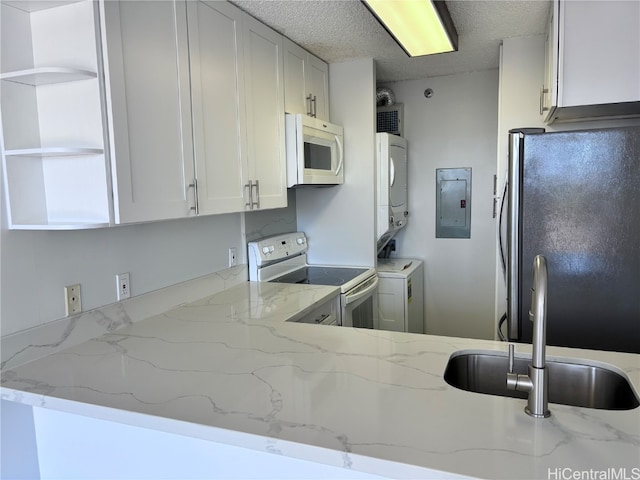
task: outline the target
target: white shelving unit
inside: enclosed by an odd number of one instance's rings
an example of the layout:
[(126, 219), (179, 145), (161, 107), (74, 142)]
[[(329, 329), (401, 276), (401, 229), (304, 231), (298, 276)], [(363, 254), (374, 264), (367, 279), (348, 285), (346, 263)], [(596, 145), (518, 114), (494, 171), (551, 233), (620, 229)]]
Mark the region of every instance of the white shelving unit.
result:
[(33, 148), (29, 149), (7, 150), (5, 152), (5, 156), (10, 157), (10, 156), (37, 157), (54, 157), (75, 156), (98, 155), (103, 154), (104, 149), (78, 148), (51, 147), (53, 148)]
[(36, 86), (60, 83), (64, 83), (95, 78), (98, 76), (95, 72), (71, 68), (57, 67), (40, 67), (36, 68), (4, 73), (0, 75), (0, 80), (4, 80), (27, 85)]
[(90, 0), (60, 2), (0, 1), (1, 43), (12, 47), (3, 50), (0, 61), (1, 149), (5, 199), (7, 204), (9, 227), (13, 229), (69, 229), (101, 227), (111, 225), (110, 175), (105, 153), (104, 112), (101, 87), (96, 5)]

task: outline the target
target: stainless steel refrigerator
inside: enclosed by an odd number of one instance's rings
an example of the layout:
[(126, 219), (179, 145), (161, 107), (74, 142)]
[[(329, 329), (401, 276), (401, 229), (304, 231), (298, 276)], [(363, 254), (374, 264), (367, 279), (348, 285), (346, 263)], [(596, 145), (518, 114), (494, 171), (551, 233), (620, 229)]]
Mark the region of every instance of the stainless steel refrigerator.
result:
[(531, 342), (532, 324), (528, 319), (533, 258), (538, 254), (545, 255), (548, 265), (547, 344), (583, 348), (640, 353), (640, 127), (545, 133), (510, 133), (508, 189), (507, 248), (507, 335), (509, 340)]

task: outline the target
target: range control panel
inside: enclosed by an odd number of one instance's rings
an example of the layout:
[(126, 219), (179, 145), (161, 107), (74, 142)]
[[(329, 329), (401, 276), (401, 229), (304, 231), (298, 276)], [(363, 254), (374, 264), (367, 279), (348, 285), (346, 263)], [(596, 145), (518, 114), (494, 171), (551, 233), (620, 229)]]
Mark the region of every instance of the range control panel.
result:
[(308, 248), (307, 244), (307, 240), (304, 232), (294, 232), (261, 239), (257, 241), (248, 243), (248, 250), (250, 262), (259, 267), (275, 261), (280, 261), (306, 253)]

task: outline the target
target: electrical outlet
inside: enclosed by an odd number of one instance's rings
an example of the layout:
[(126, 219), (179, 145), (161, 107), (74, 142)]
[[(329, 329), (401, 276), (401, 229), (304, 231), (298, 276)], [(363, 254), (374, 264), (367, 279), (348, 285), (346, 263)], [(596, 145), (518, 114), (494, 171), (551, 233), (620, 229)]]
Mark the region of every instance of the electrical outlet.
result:
[(64, 286), (65, 298), (65, 302), (66, 316), (76, 315), (82, 311), (81, 302), (81, 293), (80, 284)]
[(116, 274), (117, 298), (118, 302), (119, 301), (127, 299), (131, 297), (130, 290), (131, 286), (130, 285), (130, 277), (128, 272), (126, 273)]
[(237, 265), (237, 257), (236, 248), (232, 248), (229, 248), (229, 267), (232, 267)]

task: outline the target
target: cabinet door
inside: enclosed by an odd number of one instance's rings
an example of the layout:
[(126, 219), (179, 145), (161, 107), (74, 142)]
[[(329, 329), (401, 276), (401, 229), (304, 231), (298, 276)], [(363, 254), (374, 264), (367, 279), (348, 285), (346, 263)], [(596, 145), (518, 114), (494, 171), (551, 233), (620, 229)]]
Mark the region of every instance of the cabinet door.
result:
[(383, 330), (400, 331), (406, 331), (405, 292), (405, 281), (401, 278), (397, 278), (379, 277), (378, 293), (379, 329)]
[(308, 94), (305, 87), (305, 75), (307, 52), (303, 49), (288, 39), (284, 37), (284, 66), (285, 76), (284, 80), (285, 92), (285, 109), (286, 113), (299, 113), (309, 115), (309, 103), (307, 99)]
[(559, 106), (566, 107), (640, 101), (640, 43), (639, 39), (640, 21), (640, 2), (634, 1), (581, 2), (563, 1), (560, 5), (560, 89), (558, 97)]
[(188, 186), (193, 180), (193, 162), (186, 21), (186, 5), (184, 1), (153, 0), (149, 1), (103, 1), (103, 30), (106, 60), (107, 102), (110, 113), (109, 121), (116, 223), (127, 223), (176, 218), (188, 216), (193, 202), (193, 192)]
[(286, 169), (284, 127), (283, 42), (281, 35), (247, 15), (243, 15), (246, 101), (248, 173), (244, 180), (251, 180), (254, 184), (258, 181), (258, 186), (253, 188), (253, 209), (283, 208), (287, 204), (286, 185)]
[(307, 84), (307, 89), (313, 97), (313, 113), (316, 118), (329, 121), (329, 105), (328, 82), (328, 65), (317, 57), (310, 54), (308, 55)]
[(545, 38), (545, 75), (543, 89), (541, 93), (541, 109), (540, 114), (545, 116), (545, 121), (549, 121), (557, 105), (558, 81), (558, 0), (551, 3)]
[(188, 2), (189, 50), (191, 75), (195, 160), (198, 189), (198, 214), (238, 212), (244, 209), (242, 172), (246, 169), (246, 152), (242, 145), (245, 140), (244, 70), (241, 19), (242, 13), (230, 4), (222, 2)]

